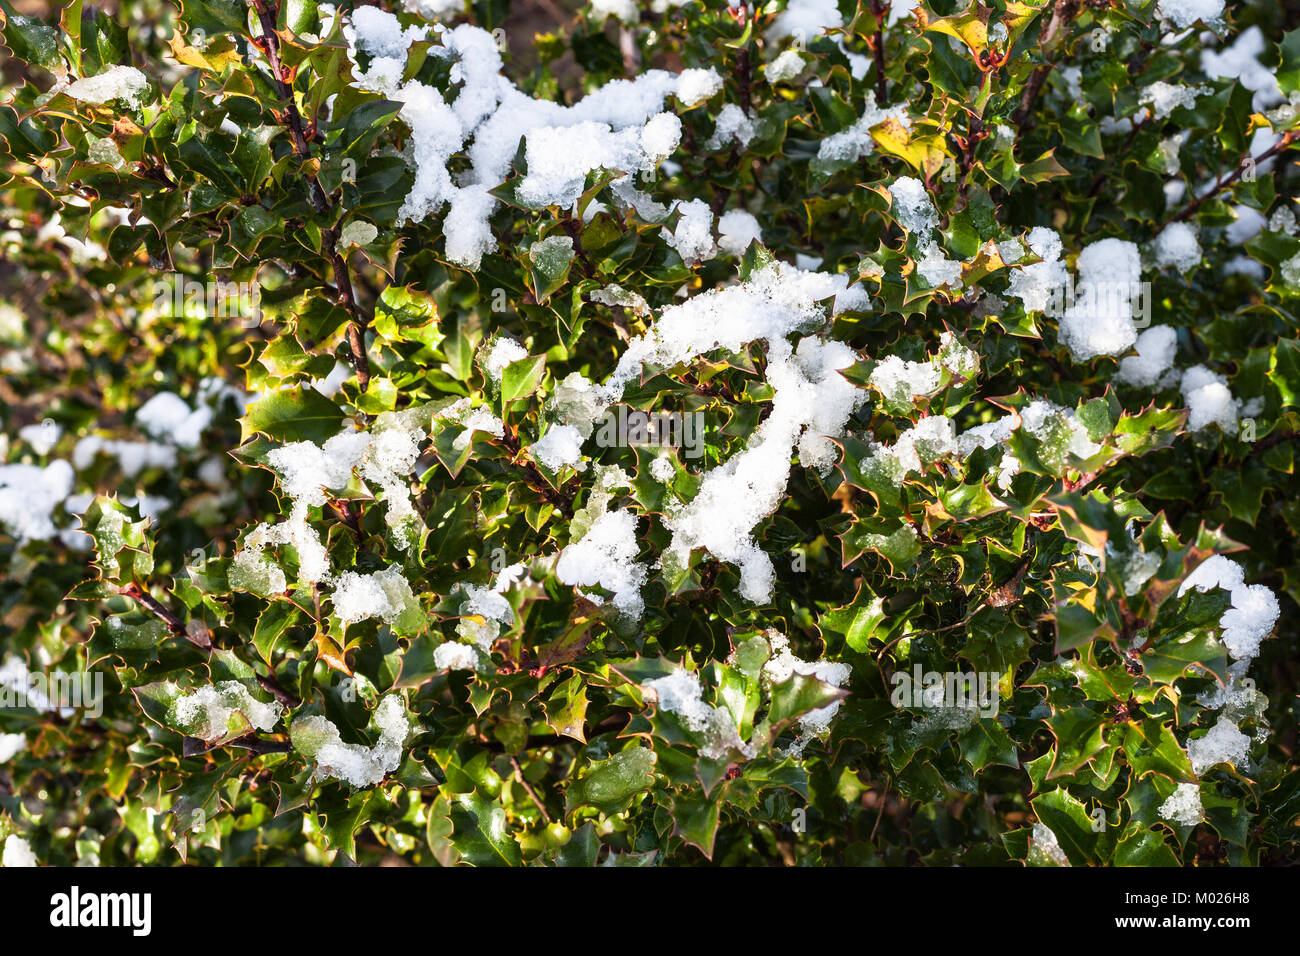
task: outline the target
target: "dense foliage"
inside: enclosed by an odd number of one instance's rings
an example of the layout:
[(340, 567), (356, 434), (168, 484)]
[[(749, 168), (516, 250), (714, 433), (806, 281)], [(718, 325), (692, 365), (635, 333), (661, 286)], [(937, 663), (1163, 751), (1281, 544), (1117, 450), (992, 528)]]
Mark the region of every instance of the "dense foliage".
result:
[[(508, 0), (413, 0), (355, 9), (303, 0), (76, 0), (57, 9), (0, 2), (9, 57), (0, 94), (0, 426), (0, 831), (5, 863), (200, 864), (820, 864), (1255, 865), (1296, 859), (1300, 810), (1296, 699), (1300, 242), (1290, 197), (1300, 125), (1300, 32), (1279, 3), (1223, 7), (1221, 0), (770, 0), (602, 0), (571, 11)], [(63, 700), (51, 675), (103, 682), (102, 699)]]

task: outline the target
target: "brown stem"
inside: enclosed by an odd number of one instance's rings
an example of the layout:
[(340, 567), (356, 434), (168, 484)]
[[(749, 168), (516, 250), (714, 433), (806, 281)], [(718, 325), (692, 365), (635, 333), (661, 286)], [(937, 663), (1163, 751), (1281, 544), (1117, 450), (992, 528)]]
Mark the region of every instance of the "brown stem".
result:
[(871, 0), (871, 11), (876, 20), (876, 28), (873, 45), (873, 53), (876, 76), (876, 90), (877, 106), (884, 108), (887, 91), (885, 74), (886, 64), (884, 45), (884, 20), (888, 13), (891, 5), (887, 0)]
[[(960, 199), (959, 208), (964, 208), (966, 204), (969, 175), (974, 166), (976, 146), (987, 136), (987, 131), (983, 122), (979, 117), (971, 115), (969, 123), (968, 134), (964, 141), (960, 144), (963, 148), (959, 164), (960, 179), (958, 185), (958, 192)], [(987, 72), (983, 75), (986, 82), (991, 74)]]
[(280, 753), (287, 753), (292, 752), (292, 744), (287, 741), (274, 741), (262, 739), (253, 734), (228, 741), (225, 746), (235, 747), (248, 750), (255, 754)]
[(516, 757), (512, 754), (509, 759), (514, 771), (514, 777), (538, 809), (546, 823), (550, 824), (552, 820), (544, 804), (530, 784), (526, 780), (523, 774), (522, 769)]
[[(285, 103), (284, 121), (290, 132), (293, 150), (299, 161), (305, 163), (311, 158), (309, 141), (302, 117), (297, 107), (292, 88), (279, 56), (279, 37), (276, 32), (277, 8), (266, 0), (251, 0), (263, 33), (255, 40), (268, 59), (272, 79), (279, 95)], [(322, 231), (322, 253), (330, 264), (341, 305), (348, 311), (350, 318), (347, 338), (351, 363), (357, 375), (359, 389), (364, 392), (370, 379), (370, 371), (365, 342), (368, 320), (356, 302), (346, 261), (337, 249), (337, 224)], [(311, 203), (318, 214), (325, 216), (332, 212), (329, 200), (315, 175), (307, 173)]]
[(351, 317), (347, 337), (351, 361), (358, 378), (358, 388), (363, 392), (367, 389), (370, 378), (370, 370), (365, 344), (365, 336), (368, 326), (368, 321), (356, 301), (346, 261), (337, 249), (335, 232), (332, 228), (322, 232), (322, 249), (331, 264), (340, 301)]
[(1033, 125), (1030, 121), (1034, 103), (1054, 66), (1052, 63), (1044, 63), (1036, 67), (1031, 73), (1022, 95), (1020, 105), (1013, 114), (1013, 120), (1023, 133)]
[(201, 648), (206, 649), (211, 647), (211, 640), (190, 633), (179, 617), (137, 584), (133, 583), (118, 587), (118, 593), (137, 602), (165, 624), (173, 636), (182, 637)]
[(1249, 454), (1254, 455), (1272, 448), (1280, 444), (1285, 441), (1296, 438), (1299, 433), (1295, 432), (1285, 432), (1272, 434), (1254, 443)]
[[(285, 122), (289, 129), (295, 154), (300, 160), (305, 161), (311, 156), (302, 118), (279, 56), (279, 37), (276, 31), (277, 8), (269, 5), (265, 0), (252, 0), (254, 9), (258, 16), (263, 35), (256, 38), (258, 47), (266, 54), (271, 68), (270, 73), (278, 94), (285, 104)], [(315, 177), (309, 175), (312, 203), (317, 212), (323, 214), (328, 211), (328, 203), (324, 193)]]
[(1212, 189), (1188, 203), (1182, 210), (1166, 222), (1162, 227), (1185, 220), (1194, 214), (1202, 204), (1239, 180), (1248, 168), (1252, 168), (1283, 151), (1300, 136), (1300, 131), (1292, 130), (1282, 136), (1278, 142), (1258, 156), (1252, 157), (1249, 151), (1244, 155), (1231, 173), (1217, 178)]
[(880, 796), (880, 806), (872, 829), (868, 840), (874, 842), (877, 831), (886, 809), (890, 786), (890, 780), (886, 777), (885, 786)]
[[(1012, 118), (1022, 134), (1033, 126), (1032, 117), (1034, 103), (1047, 79), (1055, 65), (1051, 60), (1047, 60), (1032, 71), (1026, 86), (1019, 105)], [(1065, 22), (1073, 18), (1079, 5), (1079, 0), (1057, 0), (1051, 16), (1041, 32), (1039, 44), (1047, 53), (1047, 48), (1053, 44)]]
[(740, 105), (745, 114), (749, 114), (752, 103), (751, 89), (752, 85), (752, 65), (749, 50), (747, 46), (740, 50), (737, 56), (738, 89)]
[(284, 706), (291, 709), (296, 708), (303, 702), (297, 697), (284, 689), (273, 676), (257, 675), (256, 679), (261, 687), (276, 698)]

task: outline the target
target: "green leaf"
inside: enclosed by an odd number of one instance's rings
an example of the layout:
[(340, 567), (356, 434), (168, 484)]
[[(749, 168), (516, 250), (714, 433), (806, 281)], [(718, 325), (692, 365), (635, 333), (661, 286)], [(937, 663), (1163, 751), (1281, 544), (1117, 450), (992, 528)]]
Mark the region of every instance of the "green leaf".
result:
[(3, 32), (5, 43), (17, 58), (57, 73), (66, 69), (58, 51), (58, 33), (54, 28), (35, 18), (18, 14), (6, 0), (0, 0), (0, 9), (5, 13), (6, 25)]
[(1286, 33), (1282, 41), (1279, 45), (1281, 60), (1275, 75), (1279, 88), (1285, 93), (1300, 91), (1300, 27)]
[(1149, 830), (1132, 834), (1120, 840), (1116, 848), (1112, 863), (1117, 866), (1134, 867), (1172, 867), (1180, 865), (1178, 857), (1168, 845), (1161, 833)]
[(875, 523), (860, 522), (852, 526), (842, 537), (843, 558), (846, 566), (865, 550), (874, 551), (885, 557), (894, 573), (905, 571), (914, 565), (922, 550), (915, 528), (907, 524), (902, 524), (886, 534), (871, 529)]
[(560, 867), (590, 867), (595, 865), (601, 848), (601, 842), (595, 825), (592, 821), (588, 821), (573, 832), (571, 838), (555, 853), (555, 866)]
[(586, 744), (586, 739), (584, 726), (588, 704), (586, 685), (581, 675), (575, 674), (569, 680), (558, 686), (546, 704), (547, 724), (558, 734), (570, 737)]
[(1057, 788), (1037, 797), (1032, 802), (1033, 810), (1038, 819), (1052, 831), (1062, 849), (1073, 866), (1082, 866), (1096, 862), (1094, 857), (1100, 835), (1093, 829), (1093, 821), (1083, 804), (1063, 789)]
[(871, 639), (879, 632), (887, 617), (882, 599), (873, 595), (864, 587), (859, 591), (852, 604), (829, 611), (820, 618), (819, 625), (823, 635), (836, 635), (853, 650), (863, 654), (868, 652)]
[(1178, 782), (1193, 782), (1196, 778), (1187, 755), (1169, 728), (1157, 720), (1140, 720), (1129, 725), (1124, 732), (1123, 745), (1126, 756), (1135, 774), (1140, 777), (1150, 773), (1160, 774)]
[(1069, 709), (1050, 718), (1048, 724), (1057, 740), (1056, 755), (1048, 778), (1072, 774), (1096, 756), (1106, 744), (1103, 732), (1105, 718), (1085, 706)]
[(284, 442), (307, 441), (322, 444), (341, 430), (344, 414), (332, 401), (312, 387), (296, 387), (267, 394), (250, 407), (241, 421), (241, 440), (246, 441), (257, 433)]
[(353, 793), (345, 798), (338, 797), (319, 801), (315, 807), (322, 818), (321, 829), (329, 844), (353, 860), (357, 858), (356, 835), (379, 808), (378, 804), (383, 800), (380, 790), (367, 789)]
[(772, 685), (769, 719), (774, 728), (810, 712), (830, 705), (844, 696), (846, 692), (818, 678), (796, 673), (782, 683)]
[(679, 836), (688, 844), (697, 847), (706, 858), (712, 859), (719, 822), (720, 809), (718, 802), (692, 794), (686, 794), (674, 800), (673, 807), (674, 834)]
[(129, 509), (115, 498), (97, 496), (82, 517), (82, 528), (93, 537), (100, 568), (107, 581), (129, 584), (146, 580), (153, 570), (152, 543), (147, 535), (148, 519), (133, 520), (137, 511), (134, 507)]
[(546, 360), (544, 355), (537, 355), (518, 360), (507, 364), (502, 374), (501, 391), (503, 406), (525, 398), (534, 393), (541, 382), (545, 372)]
[(449, 815), (453, 828), (452, 842), (466, 863), (476, 866), (522, 865), (522, 854), (518, 843), (509, 831), (505, 809), (475, 792), (456, 794), (450, 805)]
[(593, 807), (607, 814), (619, 813), (628, 808), (638, 795), (650, 789), (654, 782), (655, 751), (637, 744), (613, 755), (608, 759), (591, 764), (565, 792), (566, 813), (571, 813), (580, 807)]
[(297, 607), (285, 601), (275, 601), (270, 604), (257, 619), (253, 634), (253, 644), (264, 661), (271, 665), (276, 644), (288, 629), (298, 622), (300, 612)]

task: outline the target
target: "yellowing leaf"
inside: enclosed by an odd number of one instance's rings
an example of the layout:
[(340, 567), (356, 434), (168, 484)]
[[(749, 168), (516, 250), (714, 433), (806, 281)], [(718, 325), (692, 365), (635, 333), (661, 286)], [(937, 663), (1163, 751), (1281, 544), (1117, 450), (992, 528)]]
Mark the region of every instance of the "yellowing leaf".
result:
[(345, 659), (344, 652), (334, 640), (323, 631), (318, 631), (313, 639), (320, 659), (324, 661), (328, 667), (349, 676), (353, 676), (352, 672)]
[(932, 177), (941, 169), (946, 158), (943, 139), (935, 134), (919, 134), (906, 128), (893, 117), (870, 129), (870, 134), (882, 152), (901, 158), (927, 178)]

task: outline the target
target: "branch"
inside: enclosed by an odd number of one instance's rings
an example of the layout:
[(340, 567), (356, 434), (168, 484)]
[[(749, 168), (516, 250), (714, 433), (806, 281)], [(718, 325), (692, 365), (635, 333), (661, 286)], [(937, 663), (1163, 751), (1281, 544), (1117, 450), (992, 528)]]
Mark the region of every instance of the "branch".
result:
[[(284, 121), (290, 130), (294, 153), (300, 161), (307, 161), (311, 156), (301, 115), (298, 110), (291, 86), (279, 56), (279, 37), (276, 31), (277, 8), (267, 5), (267, 0), (252, 0), (263, 32), (261, 36), (254, 39), (255, 44), (266, 54), (271, 68), (270, 73), (278, 94), (285, 103)], [(308, 174), (312, 203), (317, 212), (323, 215), (329, 211), (329, 203), (322, 188), (314, 175)]]
[(302, 702), (299, 698), (284, 689), (273, 676), (256, 675), (256, 679), (259, 685), (287, 708), (294, 709), (300, 706)]
[(211, 648), (211, 641), (205, 636), (191, 633), (179, 617), (137, 584), (133, 582), (131, 584), (119, 586), (118, 593), (131, 598), (164, 622), (173, 636), (180, 637), (205, 650)]
[(248, 750), (257, 755), (272, 753), (291, 753), (293, 748), (289, 741), (276, 741), (263, 739), (254, 734), (251, 734), (228, 741), (224, 746), (234, 747)]
[(876, 28), (873, 45), (873, 52), (876, 75), (876, 92), (877, 104), (880, 108), (884, 107), (887, 93), (885, 71), (886, 65), (884, 49), (884, 20), (890, 9), (891, 4), (885, 0), (871, 0), (871, 11), (876, 20)]
[(1022, 133), (1031, 128), (1033, 124), (1030, 120), (1034, 104), (1038, 95), (1048, 76), (1054, 67), (1053, 63), (1045, 63), (1039, 65), (1032, 71), (1021, 98), (1021, 103), (1013, 114), (1012, 118)]
[(331, 263), (341, 304), (351, 316), (347, 336), (351, 360), (358, 377), (358, 388), (363, 392), (367, 389), (370, 378), (370, 372), (364, 337), (368, 327), (368, 321), (357, 304), (351, 282), (347, 264), (337, 249), (335, 227), (322, 231), (322, 250)]
[(1294, 432), (1272, 434), (1254, 443), (1249, 455), (1255, 455), (1272, 448), (1286, 441), (1296, 438), (1300, 433)]
[(541, 814), (542, 818), (549, 824), (553, 821), (544, 804), (535, 791), (525, 778), (521, 767), (516, 757), (512, 754), (509, 759), (514, 771), (514, 778), (519, 783)]
[[(294, 154), (303, 164), (311, 159), (310, 148), (302, 117), (298, 110), (289, 77), (279, 58), (279, 38), (276, 32), (277, 8), (266, 0), (252, 0), (253, 7), (258, 16), (263, 35), (254, 39), (255, 44), (266, 54), (277, 93), (285, 103), (284, 121), (290, 132)], [(370, 379), (370, 370), (365, 345), (365, 335), (369, 322), (356, 303), (347, 263), (337, 249), (337, 225), (332, 225), (322, 231), (322, 253), (330, 264), (339, 298), (339, 302), (349, 313), (348, 343), (351, 362), (357, 375), (359, 389), (364, 392)], [(306, 173), (312, 206), (319, 215), (328, 216), (332, 211), (328, 197), (314, 174)]]
[(748, 45), (739, 51), (737, 58), (737, 76), (740, 105), (746, 115), (750, 114), (752, 103), (752, 65)]
[(877, 831), (884, 814), (887, 806), (890, 786), (890, 780), (886, 776), (885, 786), (879, 797), (880, 804), (876, 819), (870, 834), (869, 840), (874, 842)]
[(1167, 225), (1185, 220), (1194, 214), (1203, 203), (1239, 180), (1248, 168), (1252, 168), (1285, 150), (1300, 136), (1300, 130), (1292, 130), (1283, 135), (1281, 139), (1271, 147), (1259, 155), (1252, 157), (1249, 151), (1244, 155), (1230, 174), (1218, 177), (1210, 190), (1190, 202), (1177, 214), (1162, 225), (1162, 229)]
[[(978, 143), (987, 137), (987, 129), (980, 118), (972, 114), (969, 119), (968, 134), (965, 138), (953, 134), (962, 150), (959, 162), (959, 173), (958, 194), (960, 198), (960, 208), (965, 208), (967, 200), (969, 176), (975, 162), (975, 151)], [(986, 71), (984, 77), (986, 82), (991, 74)]]
[[(1022, 96), (1020, 105), (1011, 117), (1022, 133), (1033, 127), (1032, 116), (1034, 103), (1050, 73), (1054, 69), (1055, 63), (1048, 59), (1032, 71)], [(1045, 25), (1040, 35), (1039, 45), (1046, 52), (1050, 52), (1047, 48), (1053, 44), (1065, 22), (1073, 18), (1079, 4), (1079, 0), (1057, 0), (1052, 16)]]

